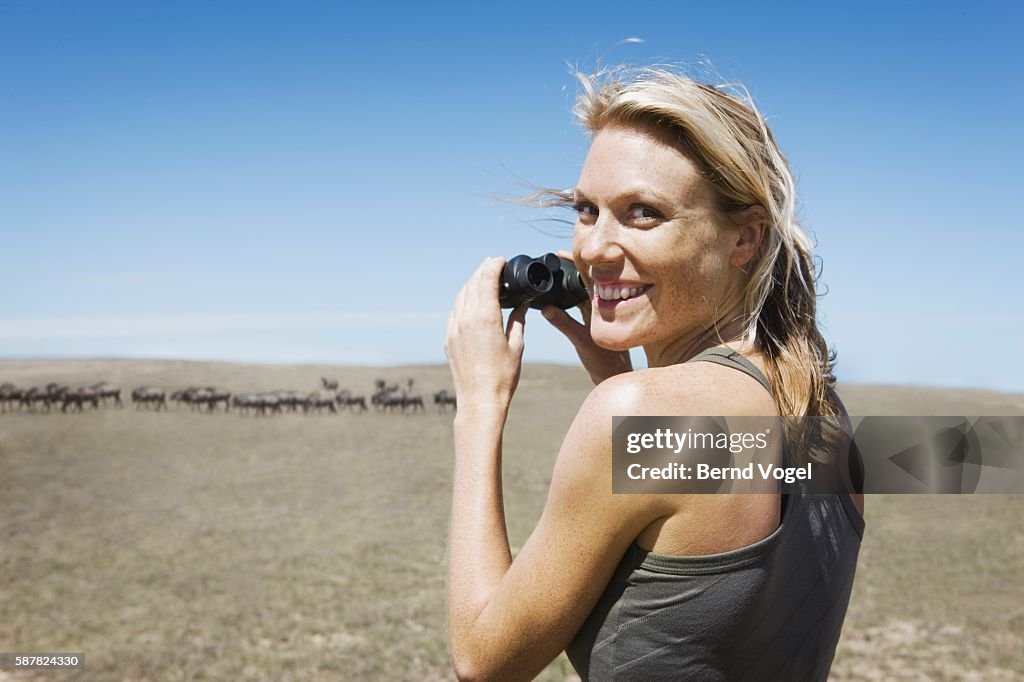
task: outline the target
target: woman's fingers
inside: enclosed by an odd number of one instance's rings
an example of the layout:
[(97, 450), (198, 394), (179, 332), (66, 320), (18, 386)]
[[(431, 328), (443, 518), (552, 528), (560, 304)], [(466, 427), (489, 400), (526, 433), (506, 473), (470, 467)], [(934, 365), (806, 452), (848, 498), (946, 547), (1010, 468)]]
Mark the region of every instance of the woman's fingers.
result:
[[(577, 306), (583, 317), (583, 324), (589, 326), (592, 310), (592, 306), (590, 300), (584, 301)], [(575, 262), (572, 253), (564, 250), (559, 250), (554, 253), (561, 258), (563, 258)], [(586, 271), (581, 271), (580, 273), (583, 277), (585, 283), (587, 283)], [(588, 287), (590, 286), (588, 282)]]
[(498, 300), (501, 273), (505, 263), (503, 258), (486, 258), (474, 272), (466, 286), (466, 306), (486, 317), (500, 320), (501, 316)]
[(524, 306), (512, 312), (506, 326), (499, 302), (500, 279), (505, 260), (499, 258), (489, 258), (482, 262), (474, 271), (460, 292), (447, 320), (445, 349), (457, 394), (460, 400), (475, 396), (481, 401), (495, 401), (507, 408), (518, 382), (524, 345), (524, 322), (527, 308)]
[(589, 330), (585, 325), (578, 322), (563, 310), (553, 305), (543, 307), (542, 312), (543, 316), (557, 329), (561, 332), (577, 347), (585, 343), (591, 343), (591, 339)]
[(503, 315), (498, 301), (501, 276), (505, 263), (503, 258), (487, 258), (476, 268), (458, 294), (446, 322), (446, 351), (450, 351), (454, 339), (462, 338), (485, 338), (494, 334), (504, 334), (506, 342), (517, 344), (521, 350), (523, 338), (523, 327), (528, 306), (524, 305), (510, 314), (507, 325), (503, 324)]
[(590, 300), (582, 302), (578, 307), (581, 312), (582, 317), (584, 326), (589, 327), (592, 314), (592, 304)]
[(508, 319), (506, 329), (506, 338), (508, 339), (509, 347), (516, 355), (521, 357), (524, 347), (524, 332), (526, 315), (529, 309), (528, 305), (524, 304), (518, 307), (511, 312)]
[(632, 367), (631, 360), (628, 352), (606, 350), (593, 341), (589, 324), (589, 307), (585, 302), (581, 308), (584, 313), (585, 324), (579, 323), (566, 312), (554, 306), (546, 306), (542, 311), (546, 319), (567, 337), (574, 346), (584, 366), (596, 384), (613, 375), (630, 371)]

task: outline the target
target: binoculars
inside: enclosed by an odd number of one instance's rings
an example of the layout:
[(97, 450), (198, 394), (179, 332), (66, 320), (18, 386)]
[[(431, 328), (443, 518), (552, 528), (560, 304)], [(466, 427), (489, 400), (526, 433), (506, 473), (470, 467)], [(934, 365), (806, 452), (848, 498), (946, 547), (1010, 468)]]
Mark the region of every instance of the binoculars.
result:
[(499, 295), (499, 301), (502, 308), (515, 308), (527, 302), (530, 307), (538, 309), (548, 305), (554, 305), (564, 310), (576, 306), (589, 299), (588, 292), (574, 263), (570, 260), (561, 258), (552, 252), (535, 258), (524, 255), (516, 256), (508, 260), (502, 273)]

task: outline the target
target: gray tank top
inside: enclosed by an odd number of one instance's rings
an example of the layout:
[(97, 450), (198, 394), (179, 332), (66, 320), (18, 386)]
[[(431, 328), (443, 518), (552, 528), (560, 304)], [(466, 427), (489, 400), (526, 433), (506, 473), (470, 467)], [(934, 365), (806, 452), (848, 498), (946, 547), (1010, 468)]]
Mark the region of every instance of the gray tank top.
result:
[[(814, 495), (798, 484), (792, 493), (783, 494), (780, 526), (768, 536), (746, 547), (718, 554), (698, 556), (661, 555), (645, 551), (634, 542), (622, 558), (606, 590), (565, 652), (583, 680), (614, 680), (730, 682), (753, 681), (826, 681), (832, 663), (851, 592), (865, 522), (847, 493)], [(768, 381), (754, 365), (731, 349), (718, 346), (689, 360), (715, 362), (748, 373), (770, 391)]]

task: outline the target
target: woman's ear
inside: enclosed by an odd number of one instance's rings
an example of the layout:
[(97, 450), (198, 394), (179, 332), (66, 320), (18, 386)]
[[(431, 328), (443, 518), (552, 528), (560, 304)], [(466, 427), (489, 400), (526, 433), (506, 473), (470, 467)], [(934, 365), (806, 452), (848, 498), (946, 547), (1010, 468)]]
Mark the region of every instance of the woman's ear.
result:
[(730, 265), (739, 268), (743, 268), (754, 258), (767, 235), (769, 223), (769, 218), (766, 210), (761, 205), (754, 205), (731, 213), (730, 218), (736, 230), (732, 253), (730, 255)]

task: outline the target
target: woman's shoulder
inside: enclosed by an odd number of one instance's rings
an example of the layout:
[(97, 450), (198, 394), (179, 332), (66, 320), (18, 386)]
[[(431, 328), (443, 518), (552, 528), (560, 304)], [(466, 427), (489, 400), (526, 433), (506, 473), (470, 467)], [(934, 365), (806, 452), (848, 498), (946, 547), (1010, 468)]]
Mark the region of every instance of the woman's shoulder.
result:
[(610, 377), (593, 388), (584, 408), (616, 415), (669, 415), (673, 414), (712, 415), (772, 415), (778, 412), (774, 399), (753, 377), (734, 369), (710, 362), (690, 362), (665, 367), (640, 369)]

